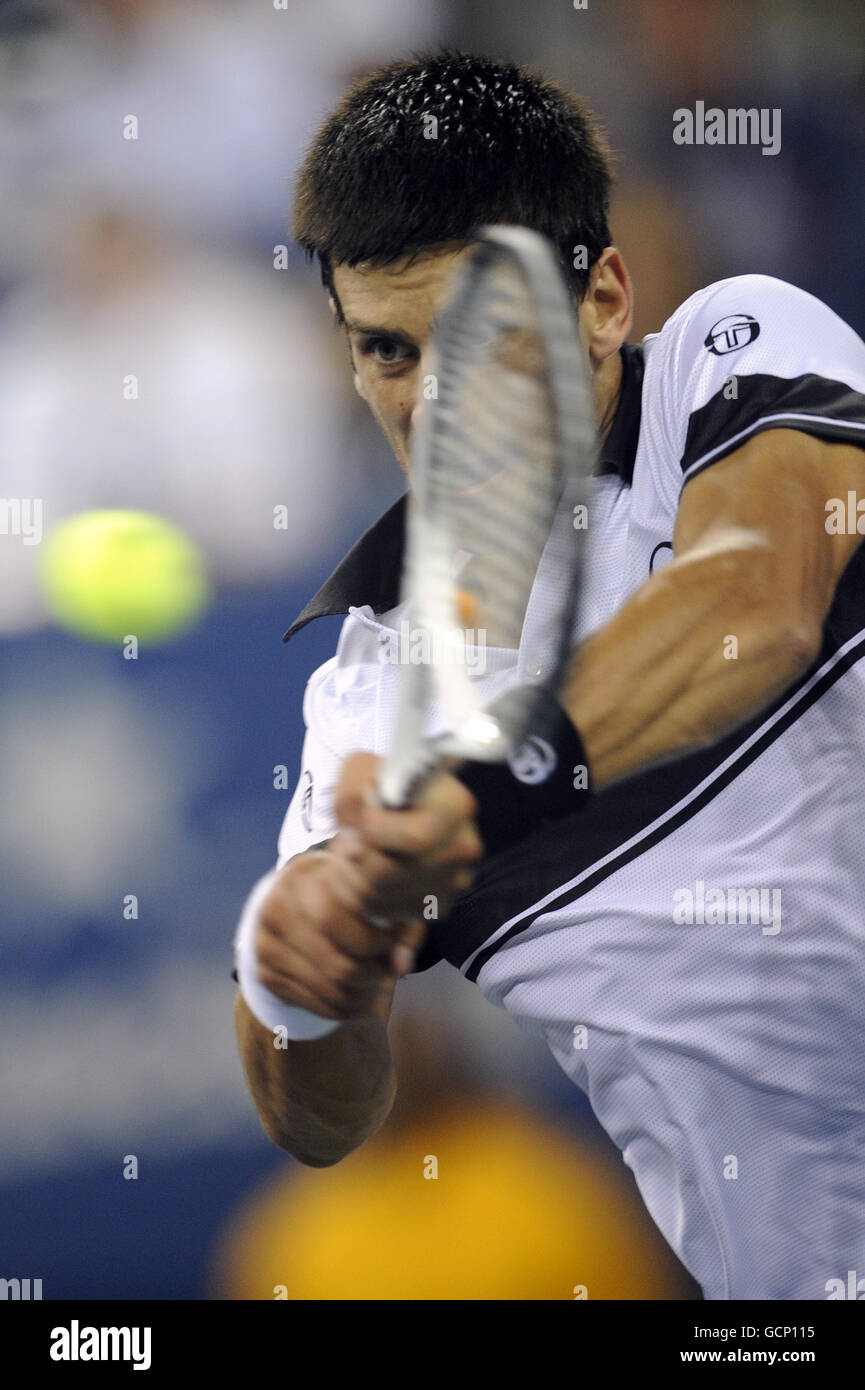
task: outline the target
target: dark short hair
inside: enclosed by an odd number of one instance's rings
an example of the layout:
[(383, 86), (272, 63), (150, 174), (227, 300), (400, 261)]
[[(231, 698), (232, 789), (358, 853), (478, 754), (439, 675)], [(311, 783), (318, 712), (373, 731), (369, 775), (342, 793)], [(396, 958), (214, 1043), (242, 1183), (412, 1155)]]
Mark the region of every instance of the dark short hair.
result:
[[(318, 256), (323, 282), (333, 294), (332, 269), (336, 264), (386, 264), (422, 248), (447, 242), (466, 243), (485, 222), (525, 225), (547, 236), (557, 249), (567, 280), (579, 298), (586, 292), (590, 268), (610, 242), (608, 214), (612, 177), (609, 147), (587, 105), (550, 80), (516, 65), (448, 50), (393, 63), (357, 81), (318, 131), (300, 170), (294, 205), (293, 234), (310, 258)], [(587, 268), (574, 267), (575, 247), (585, 246)]]

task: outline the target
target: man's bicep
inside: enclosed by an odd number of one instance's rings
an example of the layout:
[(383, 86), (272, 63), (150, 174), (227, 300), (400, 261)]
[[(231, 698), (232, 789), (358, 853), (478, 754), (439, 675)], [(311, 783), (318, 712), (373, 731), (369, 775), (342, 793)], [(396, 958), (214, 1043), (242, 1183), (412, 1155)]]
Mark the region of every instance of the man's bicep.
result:
[(854, 527), (841, 530), (832, 522), (842, 498), (847, 509), (848, 492), (865, 497), (865, 449), (855, 445), (827, 441), (795, 429), (774, 429), (757, 434), (737, 450), (689, 480), (682, 491), (672, 544), (677, 560), (714, 551), (736, 551), (744, 568), (767, 578), (766, 601), (806, 621), (823, 623), (840, 577), (863, 538)]

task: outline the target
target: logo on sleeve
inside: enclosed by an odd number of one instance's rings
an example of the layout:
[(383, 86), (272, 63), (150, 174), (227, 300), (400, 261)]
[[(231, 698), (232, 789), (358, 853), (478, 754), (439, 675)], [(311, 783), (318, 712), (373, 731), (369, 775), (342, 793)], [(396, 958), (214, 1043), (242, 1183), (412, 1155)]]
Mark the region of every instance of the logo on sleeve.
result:
[(307, 833), (311, 833), (311, 819), (313, 788), (313, 773), (307, 770), (303, 776), (303, 787), (300, 810), (300, 815), (302, 826)]
[(741, 313), (726, 316), (715, 323), (704, 341), (704, 346), (715, 355), (724, 355), (739, 350), (757, 339), (760, 332), (760, 325), (752, 315)]

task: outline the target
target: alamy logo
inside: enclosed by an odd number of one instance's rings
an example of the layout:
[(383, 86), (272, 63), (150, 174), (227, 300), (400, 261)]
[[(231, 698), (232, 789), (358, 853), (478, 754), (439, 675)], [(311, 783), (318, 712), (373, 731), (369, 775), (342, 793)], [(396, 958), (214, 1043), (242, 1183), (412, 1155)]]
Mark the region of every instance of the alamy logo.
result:
[(43, 503), (41, 498), (10, 498), (0, 497), (0, 534), (21, 537), (24, 545), (33, 545), (41, 543), (43, 532)]
[(762, 935), (776, 935), (781, 929), (781, 889), (735, 887), (726, 890), (716, 887), (706, 887), (705, 881), (697, 880), (694, 888), (679, 888), (674, 891), (673, 921), (678, 925), (735, 925), (762, 924)]
[(404, 619), (398, 629), (385, 629), (379, 635), (378, 659), (381, 664), (412, 665), (452, 665), (463, 666), (474, 675), (484, 675), (486, 668), (486, 630), (482, 628), (432, 630), (422, 626), (414, 626)]
[(703, 100), (695, 102), (695, 109), (679, 108), (673, 112), (674, 127), (673, 142), (680, 145), (762, 145), (762, 155), (776, 155), (781, 149), (781, 108), (707, 108)]
[(81, 1327), (77, 1319), (73, 1319), (69, 1327), (57, 1326), (51, 1332), (50, 1358), (57, 1361), (132, 1361), (134, 1370), (148, 1370), (151, 1364), (151, 1327), (103, 1327), (87, 1326)]
[(726, 316), (715, 323), (704, 341), (704, 346), (715, 355), (723, 355), (739, 350), (757, 339), (760, 333), (760, 325), (754, 317), (745, 313)]
[(509, 757), (508, 762), (515, 777), (525, 784), (533, 785), (545, 782), (557, 766), (557, 757), (555, 751), (547, 741), (532, 735), (516, 752)]
[(0, 1300), (28, 1301), (42, 1299), (42, 1278), (27, 1278), (0, 1279)]
[(848, 490), (846, 500), (839, 498), (829, 498), (825, 504), (826, 517), (825, 526), (826, 534), (836, 534), (865, 535), (865, 498), (859, 499), (855, 490)]
[(857, 1270), (848, 1270), (846, 1281), (841, 1278), (831, 1278), (824, 1285), (828, 1301), (838, 1300), (861, 1301), (865, 1300), (865, 1277), (857, 1277)]

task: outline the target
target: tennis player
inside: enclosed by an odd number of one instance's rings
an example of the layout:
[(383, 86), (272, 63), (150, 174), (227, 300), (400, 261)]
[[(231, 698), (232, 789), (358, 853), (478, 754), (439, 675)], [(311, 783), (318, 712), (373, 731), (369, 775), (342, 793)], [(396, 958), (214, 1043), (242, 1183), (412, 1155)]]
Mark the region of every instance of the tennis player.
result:
[[(449, 281), (481, 223), (528, 225), (553, 242), (570, 283), (595, 392), (600, 441), (579, 643), (561, 700), (576, 770), (573, 812), (554, 819), (527, 816), (515, 779), (509, 833), (488, 844), (484, 788), (441, 772), (413, 810), (379, 810), (367, 801), (392, 730), (400, 664), (379, 657), (399, 636), (404, 499), (363, 536), (288, 631), (325, 614), (346, 613), (336, 655), (310, 678), (304, 704), (306, 734), (300, 778), (280, 835), (277, 866), (254, 888), (238, 930), (236, 1024), (247, 1080), (267, 1135), (307, 1165), (335, 1164), (382, 1125), (395, 1094), (386, 1023), (396, 980), (444, 958), (547, 1045), (620, 1148), (659, 1227), (709, 1299), (824, 1299), (865, 1269), (865, 831), (865, 345), (819, 300), (779, 280), (752, 274), (713, 283), (687, 300), (657, 333), (631, 345), (632, 283), (607, 227), (610, 167), (603, 138), (586, 106), (549, 81), (518, 68), (456, 53), (395, 64), (358, 83), (318, 132), (299, 176), (294, 234), (316, 258), (347, 345), (355, 383), (404, 469), (431, 370), (431, 333)], [(316, 1041), (279, 1031), (287, 1006), (301, 1007), (341, 1025)], [(371, 915), (396, 921), (390, 934), (369, 923)], [(513, 654), (531, 675), (535, 653)]]

